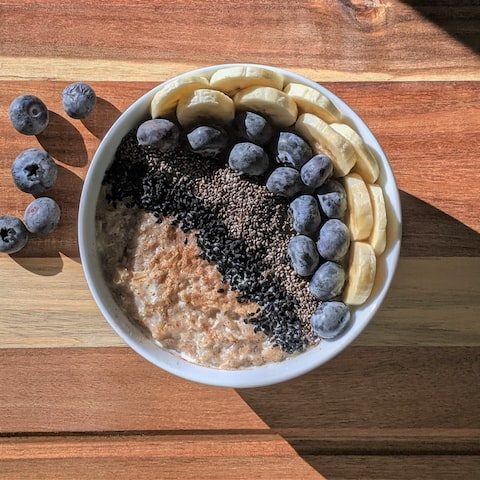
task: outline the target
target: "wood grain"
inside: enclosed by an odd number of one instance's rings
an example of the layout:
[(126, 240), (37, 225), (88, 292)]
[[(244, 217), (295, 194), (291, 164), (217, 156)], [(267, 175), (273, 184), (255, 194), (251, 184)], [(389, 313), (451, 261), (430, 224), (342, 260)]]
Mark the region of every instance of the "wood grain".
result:
[(298, 456), (295, 452), (280, 436), (272, 434), (250, 435), (224, 435), (174, 435), (156, 436), (148, 435), (108, 437), (48, 437), (3, 439), (0, 448), (0, 476), (6, 480), (32, 478), (39, 479), (68, 479), (77, 478), (100, 479), (148, 479), (155, 478), (207, 480), (232, 478), (250, 480), (253, 474), (261, 480), (270, 478), (317, 480), (324, 478)]
[(478, 480), (480, 471), (480, 456), (476, 455), (471, 456), (453, 455), (382, 455), (378, 456), (370, 455), (363, 456), (359, 455), (320, 455), (302, 457), (315, 468), (319, 468), (329, 480), (399, 480), (422, 479), (449, 480)]
[[(445, 453), (452, 451), (472, 453), (479, 450), (480, 428), (480, 396), (477, 379), (480, 363), (480, 347), (360, 347), (354, 346), (326, 365), (298, 379), (273, 387), (233, 391), (198, 386), (169, 376), (140, 358), (128, 348), (36, 349), (0, 350), (0, 375), (2, 387), (0, 398), (0, 431), (6, 434), (35, 432), (136, 431), (165, 432), (171, 430), (198, 431), (215, 428), (224, 432), (260, 430), (269, 427), (279, 433), (305, 454), (336, 453), (363, 445), (363, 452), (410, 451), (418, 449), (427, 454), (433, 447)], [(245, 400), (253, 411), (248, 410), (238, 394)]]
[[(480, 258), (412, 258), (401, 258), (392, 287), (382, 307), (369, 326), (357, 340), (357, 345), (428, 346), (480, 346), (480, 285), (478, 281), (480, 274)], [(0, 348), (20, 347), (63, 347), (116, 346), (124, 344), (103, 318), (90, 295), (78, 260), (62, 256), (57, 258), (0, 258), (0, 277), (9, 279), (0, 290)], [(12, 298), (23, 299), (12, 303)]]
[(209, 388), (176, 378), (153, 366), (129, 349), (84, 349), (0, 350), (0, 412), (0, 432), (7, 433), (16, 432), (143, 431), (265, 430), (266, 426), (233, 390)]
[(448, 442), (452, 448), (451, 436), (459, 435), (462, 448), (467, 451), (478, 450), (480, 430), (480, 392), (477, 379), (480, 363), (480, 349), (476, 347), (359, 347), (353, 346), (324, 366), (298, 379), (268, 388), (240, 390), (240, 395), (269, 426), (300, 447), (304, 440), (310, 449), (309, 438), (317, 438), (316, 449), (321, 450), (324, 430), (327, 441), (333, 430), (345, 439), (345, 447), (358, 446), (360, 439), (367, 450), (369, 439), (375, 439), (372, 450), (387, 449), (389, 444), (401, 444), (403, 450), (409, 450), (408, 439), (414, 443), (409, 446), (414, 448), (421, 442), (440, 445), (444, 436), (450, 438)]
[[(477, 183), (480, 119), (477, 102), (480, 91), (479, 83), (461, 83), (325, 84), (352, 106), (366, 121), (383, 146), (392, 165), (402, 192), (404, 229), (402, 254), (410, 256), (480, 256), (480, 214)], [(63, 212), (61, 224), (55, 234), (33, 240), (19, 256), (58, 256), (59, 252), (71, 256), (78, 256), (76, 233), (77, 210), (82, 183), (88, 164), (101, 138), (113, 122), (126, 107), (155, 84), (149, 83), (92, 83), (101, 99), (91, 118), (83, 122), (67, 119), (60, 104), (60, 94), (66, 84), (62, 82), (1, 82), (0, 119), (0, 212), (21, 215), (32, 198), (15, 189), (10, 176), (10, 166), (15, 157), (25, 148), (42, 146), (54, 156), (61, 167), (56, 187), (48, 194), (59, 201)], [(14, 97), (27, 91), (39, 95), (54, 112), (50, 126), (40, 138), (22, 136), (13, 130), (6, 114), (9, 104)], [(458, 188), (450, 186), (453, 178)], [(424, 125), (428, 125), (428, 134), (425, 133)]]
[(182, 1), (119, 0), (99, 3), (91, 0), (20, 1), (2, 0), (0, 4), (0, 70), (2, 79), (35, 79), (142, 80), (158, 81), (191, 67), (237, 61), (264, 63), (288, 67), (322, 81), (460, 80), (480, 78), (480, 62), (474, 51), (478, 48), (477, 26), (480, 19), (480, 9), (477, 4), (449, 1), (431, 4), (427, 11), (413, 8), (399, 0), (369, 2), (363, 1), (308, 1), (296, 0), (288, 2), (246, 0), (240, 4), (233, 1)]

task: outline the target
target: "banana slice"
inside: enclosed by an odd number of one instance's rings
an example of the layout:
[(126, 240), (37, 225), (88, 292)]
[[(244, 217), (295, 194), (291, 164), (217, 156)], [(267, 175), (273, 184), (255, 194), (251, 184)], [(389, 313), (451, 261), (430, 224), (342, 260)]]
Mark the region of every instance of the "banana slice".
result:
[(296, 103), (282, 91), (278, 89), (270, 87), (262, 87), (254, 86), (242, 90), (235, 94), (234, 99), (235, 106), (241, 110), (252, 110), (264, 114), (275, 124), (279, 127), (287, 127), (292, 125), (295, 121), (297, 117), (298, 111)]
[(330, 156), (334, 167), (335, 176), (344, 176), (349, 173), (356, 161), (356, 153), (352, 144), (341, 135), (331, 128), (325, 121), (314, 115), (309, 113), (305, 113), (300, 115), (295, 125), (295, 129), (308, 141), (316, 153), (324, 153)]
[(184, 127), (207, 120), (212, 121), (216, 121), (223, 124), (228, 124), (234, 119), (235, 109), (232, 99), (220, 91), (208, 89), (198, 89), (181, 99), (178, 104), (176, 112), (179, 123)]
[(331, 101), (324, 95), (313, 88), (297, 83), (290, 83), (285, 87), (284, 92), (291, 97), (304, 112), (316, 115), (328, 123), (338, 121), (341, 117), (341, 113)]
[(152, 118), (164, 117), (173, 111), (181, 98), (189, 94), (195, 90), (203, 88), (208, 88), (209, 84), (208, 80), (203, 77), (194, 76), (190, 77), (177, 79), (168, 83), (157, 92), (153, 98), (151, 103), (150, 110)]
[(237, 91), (253, 86), (269, 86), (281, 90), (283, 87), (284, 79), (282, 75), (271, 70), (256, 66), (235, 66), (221, 69), (216, 71), (212, 76), (210, 80), (211, 87), (222, 91), (228, 95), (233, 96)]
[(379, 173), (379, 169), (377, 161), (361, 138), (359, 134), (346, 124), (333, 123), (329, 126), (349, 141), (353, 146), (357, 155), (357, 161), (353, 169), (353, 171), (361, 175), (367, 183), (373, 183), (377, 180)]
[(376, 255), (382, 254), (385, 249), (386, 243), (386, 235), (387, 219), (384, 198), (382, 188), (378, 185), (366, 185), (369, 193), (373, 211), (373, 224), (372, 231), (368, 240), (368, 242), (374, 250)]
[(352, 242), (350, 249), (350, 255), (348, 271), (348, 279), (343, 294), (343, 302), (350, 305), (362, 305), (369, 297), (373, 287), (376, 273), (376, 259), (374, 250), (368, 243), (360, 242)]
[(373, 224), (373, 212), (369, 193), (366, 185), (363, 179), (358, 174), (352, 173), (343, 178), (343, 183), (347, 196), (347, 204), (346, 223), (350, 230), (352, 240), (366, 240), (371, 235)]

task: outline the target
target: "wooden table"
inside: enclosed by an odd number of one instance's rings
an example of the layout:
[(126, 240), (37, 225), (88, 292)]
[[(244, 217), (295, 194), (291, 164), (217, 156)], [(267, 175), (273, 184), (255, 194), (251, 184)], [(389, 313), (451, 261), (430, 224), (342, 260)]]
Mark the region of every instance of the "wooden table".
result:
[[(480, 2), (474, 1), (324, 0), (276, 2), (272, 0), (217, 1), (87, 0), (0, 0), (0, 214), (20, 214), (32, 198), (14, 189), (8, 169), (20, 150), (41, 145), (55, 157), (61, 169), (53, 195), (63, 208), (62, 224), (53, 236), (34, 240), (17, 256), (0, 256), (0, 479), (138, 478), (224, 479), (321, 478), (320, 471), (327, 479), (480, 479), (480, 207), (480, 109)], [(235, 61), (266, 63), (288, 68), (325, 84), (363, 117), (386, 150), (401, 189), (404, 229), (402, 254), (394, 284), (381, 311), (354, 345), (323, 368), (281, 386), (241, 391), (201, 387), (163, 373), (126, 348), (100, 315), (88, 291), (79, 262), (76, 229), (78, 199), (90, 158), (108, 127), (133, 100), (163, 80), (193, 67)], [(11, 99), (24, 92), (39, 95), (52, 111), (50, 128), (37, 138), (18, 135), (9, 124), (6, 112)], [(73, 79), (91, 82), (100, 98), (94, 114), (84, 122), (68, 119), (61, 108), (61, 90)]]

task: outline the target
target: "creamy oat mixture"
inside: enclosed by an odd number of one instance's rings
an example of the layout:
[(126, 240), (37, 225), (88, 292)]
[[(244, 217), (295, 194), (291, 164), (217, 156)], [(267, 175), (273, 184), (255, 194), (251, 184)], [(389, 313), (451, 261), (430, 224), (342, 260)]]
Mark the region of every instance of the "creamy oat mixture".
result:
[(114, 208), (101, 200), (97, 210), (97, 234), (100, 254), (106, 278), (117, 301), (129, 317), (146, 327), (154, 339), (164, 347), (172, 350), (183, 357), (198, 364), (225, 369), (243, 368), (282, 360), (286, 354), (278, 347), (272, 346), (263, 331), (255, 333), (252, 325), (243, 321), (259, 312), (260, 307), (255, 302), (239, 303), (235, 292), (224, 282), (216, 267), (200, 257), (200, 252), (194, 232), (186, 234), (171, 224), (168, 218), (159, 223), (152, 213), (127, 208), (119, 204)]

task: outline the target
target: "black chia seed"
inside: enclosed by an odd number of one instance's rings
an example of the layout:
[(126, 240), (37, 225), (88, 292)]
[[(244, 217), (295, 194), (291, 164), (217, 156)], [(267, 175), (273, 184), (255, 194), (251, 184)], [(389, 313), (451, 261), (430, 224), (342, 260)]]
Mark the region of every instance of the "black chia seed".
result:
[[(224, 166), (222, 159), (207, 159), (191, 152), (182, 144), (174, 153), (162, 154), (137, 145), (135, 128), (125, 136), (116, 153), (115, 160), (105, 175), (104, 184), (109, 185), (107, 201), (114, 205), (116, 201), (122, 201), (129, 207), (137, 207), (154, 213), (160, 220), (167, 216), (172, 217), (173, 223), (186, 232), (194, 231), (204, 259), (216, 265), (223, 278), (238, 293), (240, 302), (254, 301), (262, 307), (258, 314), (246, 320), (254, 325), (254, 330), (264, 332), (273, 343), (288, 353), (303, 351), (312, 339), (311, 332), (297, 314), (298, 300), (288, 292), (278, 280), (267, 272), (272, 268), (264, 262), (264, 251), (252, 249), (244, 239), (232, 236), (223, 219), (196, 194), (196, 180), (213, 174)], [(179, 169), (178, 165), (189, 166), (183, 170)]]

